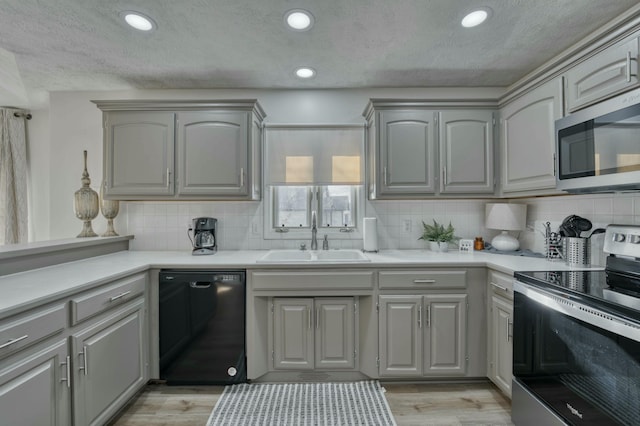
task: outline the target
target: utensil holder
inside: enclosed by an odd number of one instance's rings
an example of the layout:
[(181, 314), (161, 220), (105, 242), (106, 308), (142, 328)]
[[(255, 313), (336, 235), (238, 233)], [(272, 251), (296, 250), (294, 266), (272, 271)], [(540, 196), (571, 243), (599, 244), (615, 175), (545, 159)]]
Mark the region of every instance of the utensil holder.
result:
[(572, 237), (565, 237), (563, 240), (563, 256), (567, 265), (572, 266), (590, 266), (590, 242), (588, 238)]

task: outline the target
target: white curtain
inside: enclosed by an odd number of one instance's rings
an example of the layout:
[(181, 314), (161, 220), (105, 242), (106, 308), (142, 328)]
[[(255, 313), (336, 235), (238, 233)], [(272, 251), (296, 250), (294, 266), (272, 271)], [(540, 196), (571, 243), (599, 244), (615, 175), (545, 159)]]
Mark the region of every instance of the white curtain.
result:
[(5, 108), (0, 108), (0, 244), (27, 243), (28, 235), (27, 186), (27, 166), (26, 147), (25, 118), (13, 116), (16, 110)]

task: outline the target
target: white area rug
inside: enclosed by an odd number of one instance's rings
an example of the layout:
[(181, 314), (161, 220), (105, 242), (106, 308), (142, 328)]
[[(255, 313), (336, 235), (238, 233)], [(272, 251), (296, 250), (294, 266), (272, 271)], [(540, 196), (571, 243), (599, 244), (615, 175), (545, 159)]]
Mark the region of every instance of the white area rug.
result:
[(242, 384), (226, 386), (210, 416), (206, 426), (255, 425), (297, 426), (302, 425), (396, 425), (384, 395), (384, 390), (377, 381), (363, 381), (348, 383), (304, 383), (290, 384), (286, 383), (268, 384)]

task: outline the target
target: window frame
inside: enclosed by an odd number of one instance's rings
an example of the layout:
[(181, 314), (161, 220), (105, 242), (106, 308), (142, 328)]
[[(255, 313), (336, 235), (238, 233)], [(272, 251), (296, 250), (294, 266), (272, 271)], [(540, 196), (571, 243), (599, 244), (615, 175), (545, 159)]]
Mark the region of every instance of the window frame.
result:
[(362, 238), (362, 233), (361, 228), (364, 210), (364, 185), (347, 185), (352, 187), (351, 192), (354, 205), (353, 208), (353, 226), (345, 227), (329, 227), (321, 225), (323, 222), (321, 213), (322, 205), (320, 193), (322, 187), (328, 185), (299, 185), (310, 187), (308, 204), (309, 210), (309, 226), (285, 227), (277, 226), (275, 222), (277, 216), (277, 191), (275, 191), (275, 186), (267, 187), (266, 196), (264, 199), (264, 239), (305, 240), (311, 238), (311, 222), (310, 220), (311, 212), (315, 210), (317, 215), (317, 229), (323, 235), (327, 235), (329, 239), (349, 240)]

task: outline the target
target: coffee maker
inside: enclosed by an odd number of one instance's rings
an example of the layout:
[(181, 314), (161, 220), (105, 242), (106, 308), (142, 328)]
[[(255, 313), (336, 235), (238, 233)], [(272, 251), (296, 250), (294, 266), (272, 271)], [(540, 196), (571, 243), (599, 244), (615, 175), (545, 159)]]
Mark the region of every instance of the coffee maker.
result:
[(193, 246), (192, 255), (201, 255), (214, 254), (217, 250), (216, 229), (217, 219), (208, 217), (193, 218), (193, 224), (190, 230), (193, 230), (193, 237), (192, 244)]

